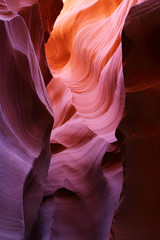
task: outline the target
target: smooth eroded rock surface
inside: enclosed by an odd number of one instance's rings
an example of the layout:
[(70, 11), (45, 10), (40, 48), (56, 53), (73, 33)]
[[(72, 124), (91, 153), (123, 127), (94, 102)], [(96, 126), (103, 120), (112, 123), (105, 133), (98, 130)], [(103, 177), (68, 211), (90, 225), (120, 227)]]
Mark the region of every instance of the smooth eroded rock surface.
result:
[(126, 96), (126, 108), (125, 115), (119, 126), (119, 130), (124, 134), (126, 138), (122, 155), (124, 167), (124, 185), (125, 197), (116, 214), (113, 223), (113, 228), (115, 239), (120, 240), (151, 240), (158, 240), (160, 232), (159, 215), (160, 217), (160, 176), (159, 172), (160, 166), (160, 126), (159, 122), (160, 116), (160, 86), (159, 82), (160, 76), (160, 50), (159, 46), (160, 38), (160, 1), (148, 1), (132, 8), (126, 20), (124, 27), (122, 36), (124, 73), (125, 83), (127, 93)]
[[(51, 136), (52, 157), (48, 175), (44, 201), (41, 208), (39, 223), (52, 220), (52, 225), (45, 225), (45, 231), (42, 233), (41, 227), (36, 226), (36, 232), (39, 237), (50, 235), (50, 239), (56, 240), (61, 239), (86, 240), (90, 239), (101, 240), (109, 239), (111, 223), (115, 210), (118, 206), (122, 186), (123, 176), (118, 144), (114, 143), (118, 140), (115, 136), (115, 131), (122, 117), (124, 108), (125, 92), (123, 81), (122, 64), (121, 39), (121, 34), (125, 19), (131, 7), (143, 1), (102, 1), (98, 0), (90, 1), (65, 1), (64, 6), (59, 16), (56, 21), (50, 37), (46, 45), (46, 53), (50, 68), (53, 74), (53, 78), (47, 87), (47, 89), (53, 108), (55, 120)], [(52, 212), (53, 216), (45, 214), (45, 210)], [(115, 152), (112, 154), (106, 154), (109, 152)]]
[[(37, 215), (44, 191), (44, 183), (47, 175), (50, 159), (50, 155), (49, 138), (53, 122), (52, 111), (47, 95), (45, 87), (44, 80), (40, 66), (41, 61), (46, 62), (45, 55), (41, 52), (42, 44), (44, 49), (43, 37), (43, 33), (39, 27), (35, 29), (34, 38), (31, 33), (33, 30), (28, 25), (29, 18), (32, 22), (35, 14), (36, 24), (40, 27), (40, 16), (38, 19), (38, 5), (31, 8), (31, 1), (25, 4), (25, 1), (15, 1), (14, 4), (9, 1), (4, 1), (7, 11), (15, 10), (11, 18), (1, 15), (0, 26), (0, 54), (1, 58), (0, 65), (0, 240), (8, 240), (28, 239), (30, 232), (37, 217)], [(46, 63), (43, 67), (44, 73), (49, 71)], [(24, 12), (25, 18), (18, 14), (19, 9)], [(13, 8), (10, 8), (10, 3)]]

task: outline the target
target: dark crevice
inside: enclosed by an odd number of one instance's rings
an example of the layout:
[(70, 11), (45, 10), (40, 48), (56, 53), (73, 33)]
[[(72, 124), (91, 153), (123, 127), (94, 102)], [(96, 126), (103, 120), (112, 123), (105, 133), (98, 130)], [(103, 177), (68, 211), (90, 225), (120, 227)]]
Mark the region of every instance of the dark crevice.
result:
[(117, 152), (119, 152), (115, 154), (114, 152), (113, 152), (111, 156), (113, 158), (112, 163), (114, 159), (114, 161), (118, 161), (122, 165), (123, 169), (123, 184), (119, 200), (119, 204), (117, 209), (115, 211), (112, 222), (110, 233), (110, 240), (116, 240), (114, 228), (114, 224), (118, 210), (124, 198), (126, 191), (126, 186), (125, 182), (126, 170), (125, 172), (126, 164), (124, 158), (124, 154), (123, 154), (125, 150), (125, 137), (123, 133), (117, 128), (116, 133), (116, 139), (117, 137), (119, 147)]
[(61, 198), (65, 198), (72, 197), (76, 195), (75, 193), (65, 188), (62, 188), (58, 189), (55, 193), (55, 197)]
[(34, 223), (36, 220), (38, 211), (40, 206), (44, 191), (44, 186), (43, 188), (44, 181), (47, 175), (47, 171), (49, 164), (49, 155), (46, 150), (47, 149), (43, 149), (37, 159), (35, 159), (33, 166), (29, 173), (27, 177), (24, 185), (23, 196), (23, 209), (24, 213), (25, 231), (25, 239), (28, 239)]
[(50, 145), (52, 154), (55, 154), (65, 150), (66, 149), (67, 149), (64, 145), (57, 143), (51, 143)]

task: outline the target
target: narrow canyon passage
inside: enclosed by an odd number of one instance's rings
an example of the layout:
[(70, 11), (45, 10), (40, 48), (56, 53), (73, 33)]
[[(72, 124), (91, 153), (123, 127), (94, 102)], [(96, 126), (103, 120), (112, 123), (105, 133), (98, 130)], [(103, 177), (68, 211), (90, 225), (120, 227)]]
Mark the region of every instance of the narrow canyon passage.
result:
[(160, 211), (159, 204), (160, 197), (159, 174), (159, 92), (160, 62), (159, 57), (160, 1), (150, 0), (56, 0), (0, 0), (0, 55), (2, 60), (0, 64), (0, 240), (133, 240), (159, 240), (160, 227), (158, 221)]
[[(52, 104), (54, 115), (54, 124), (51, 136), (52, 155), (46, 187), (45, 196), (54, 196), (55, 206), (55, 218), (53, 222), (53, 238), (58, 239), (98, 239), (96, 240), (109, 239), (112, 220), (116, 209), (118, 207), (123, 183), (123, 171), (119, 152), (120, 144), (114, 134), (123, 114), (125, 101), (125, 93), (122, 66), (122, 56), (121, 35), (126, 17), (131, 7), (137, 3), (137, 1), (66, 1), (61, 12), (56, 21), (52, 32), (46, 46), (46, 55), (53, 77), (47, 87), (47, 91)], [(53, 199), (51, 198), (51, 205), (53, 205)], [(49, 200), (47, 199), (48, 208), (49, 206)], [(76, 214), (71, 210), (75, 209)]]

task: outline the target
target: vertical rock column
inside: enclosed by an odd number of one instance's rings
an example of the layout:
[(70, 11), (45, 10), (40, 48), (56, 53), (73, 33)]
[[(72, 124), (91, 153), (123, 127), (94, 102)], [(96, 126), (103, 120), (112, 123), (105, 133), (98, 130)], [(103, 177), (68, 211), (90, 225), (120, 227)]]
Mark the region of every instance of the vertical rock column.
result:
[(151, 0), (133, 7), (130, 11), (125, 23), (122, 36), (123, 54), (123, 66), (126, 91), (126, 110), (122, 121), (119, 126), (119, 130), (125, 135), (125, 141), (124, 148), (122, 153), (123, 157), (124, 173), (124, 185), (125, 197), (116, 214), (113, 223), (113, 239), (120, 240), (158, 240), (160, 233), (160, 224), (159, 220), (160, 212), (160, 83), (160, 49), (159, 45), (160, 41), (160, 1), (155, 1)]

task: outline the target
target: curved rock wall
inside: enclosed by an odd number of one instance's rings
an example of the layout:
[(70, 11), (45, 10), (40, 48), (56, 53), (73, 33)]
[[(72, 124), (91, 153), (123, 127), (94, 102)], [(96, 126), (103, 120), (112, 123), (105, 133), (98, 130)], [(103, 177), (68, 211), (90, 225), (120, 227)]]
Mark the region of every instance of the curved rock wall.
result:
[[(39, 16), (39, 12), (38, 5), (31, 6), (36, 1), (2, 1), (0, 8), (0, 54), (1, 58), (0, 69), (0, 240), (9, 240), (27, 239), (35, 221), (44, 192), (44, 183), (47, 175), (51, 154), (49, 144), (50, 134), (53, 122), (52, 109), (46, 91), (43, 78), (48, 77), (47, 81), (50, 81), (50, 72), (45, 58), (44, 49), (43, 33)], [(37, 28), (33, 36), (33, 29), (28, 20), (35, 19)], [(18, 11), (23, 11), (24, 19)], [(40, 66), (43, 61), (42, 70)]]
[[(115, 210), (118, 206), (122, 186), (123, 178), (121, 162), (119, 154), (119, 146), (116, 142), (115, 131), (123, 115), (125, 99), (125, 91), (123, 81), (121, 43), (121, 34), (125, 19), (131, 7), (143, 1), (73, 1), (65, 1), (64, 6), (60, 14), (55, 23), (54, 28), (46, 45), (46, 54), (53, 77), (47, 88), (48, 93), (52, 104), (55, 118), (54, 126), (51, 135), (52, 158), (47, 181), (45, 197), (42, 212), (45, 211), (45, 207), (54, 213), (51, 235), (51, 239), (73, 239), (80, 240), (97, 239), (95, 240), (109, 239), (111, 223)], [(44, 221), (42, 213), (40, 221)], [(107, 152), (115, 152), (111, 155)], [(50, 214), (47, 219), (51, 219)]]
[(159, 21), (160, 1), (150, 0), (69, 0), (63, 1), (57, 0), (49, 1), (39, 0), (39, 5), (36, 0), (0, 0), (0, 7), (0, 167), (0, 240), (93, 240), (106, 240), (110, 239), (127, 240), (159, 240), (159, 234), (159, 167), (159, 68)]

